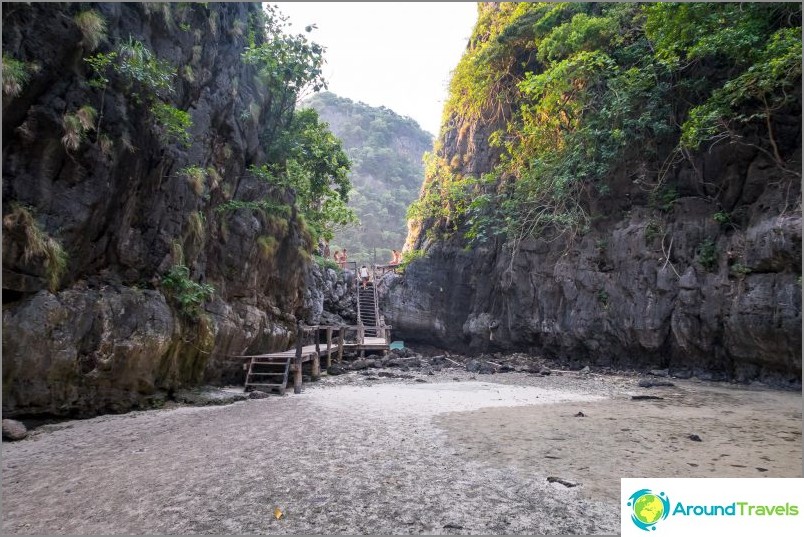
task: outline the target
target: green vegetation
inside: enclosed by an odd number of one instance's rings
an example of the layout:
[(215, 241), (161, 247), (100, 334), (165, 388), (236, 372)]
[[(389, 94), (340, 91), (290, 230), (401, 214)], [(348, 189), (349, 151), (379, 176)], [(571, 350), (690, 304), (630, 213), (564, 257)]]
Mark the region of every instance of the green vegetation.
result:
[(729, 271), (731, 275), (739, 279), (743, 279), (753, 271), (750, 268), (743, 264), (738, 262), (731, 266)]
[(277, 215), (286, 218), (290, 218), (292, 213), (292, 207), (288, 205), (268, 199), (262, 199), (254, 201), (232, 200), (222, 203), (215, 208), (215, 211), (219, 213), (231, 212), (243, 209), (248, 210), (257, 210), (263, 212), (267, 215)]
[(597, 299), (600, 304), (603, 305), (604, 309), (608, 307), (609, 301), (609, 294), (606, 290), (602, 289), (599, 289), (597, 293)]
[(153, 105), (151, 111), (156, 122), (160, 129), (160, 139), (166, 143), (175, 142), (180, 144), (185, 147), (189, 147), (191, 140), (188, 130), (192, 124), (192, 120), (188, 112), (183, 111), (171, 105), (166, 104), (160, 101), (156, 101)]
[(59, 242), (44, 232), (34, 217), (31, 209), (15, 203), (11, 203), (11, 211), (3, 219), (3, 226), (8, 232), (17, 228), (21, 230), (25, 237), (25, 244), (22, 257), (26, 263), (36, 258), (42, 258), (44, 271), (50, 291), (56, 291), (66, 270), (68, 258), (67, 254)]
[(403, 252), (400, 264), (400, 269), (404, 270), (413, 262), (426, 256), (425, 251), (420, 249), (414, 249)]
[(179, 171), (180, 175), (184, 176), (187, 181), (196, 195), (201, 196), (204, 192), (207, 174), (207, 170), (198, 166), (187, 166)]
[(354, 212), (347, 207), (351, 185), (348, 178), (350, 162), (339, 140), (329, 129), (327, 124), (320, 121), (317, 112), (311, 109), (302, 109), (294, 113), (288, 128), (282, 133), (271, 147), (270, 160), (283, 163), (278, 165), (255, 167), (250, 170), (271, 185), (292, 189), (296, 195), (296, 207), (310, 228), (315, 243), (321, 238), (328, 241), (332, 239), (336, 230), (357, 221)]
[(432, 146), (432, 136), (421, 129), (413, 119), (400, 116), (386, 107), (373, 107), (323, 91), (306, 100), (302, 105), (315, 109), (340, 139), (352, 163), (349, 178), (354, 188), (350, 193), (348, 207), (353, 210), (361, 223), (336, 230), (331, 245), (331, 251), (348, 248), (349, 259), (359, 262), (371, 262), (376, 248), (377, 261), (382, 263), (390, 259), (392, 249), (401, 250), (408, 232), (405, 220), (407, 208), (417, 197), (423, 176), (422, 154)]
[(211, 299), (216, 289), (210, 284), (203, 284), (195, 282), (190, 279), (189, 269), (182, 264), (177, 264), (172, 266), (168, 274), (163, 277), (162, 284), (167, 292), (169, 297), (177, 303), (182, 314), (192, 319), (198, 319), (201, 314), (203, 303)]
[(731, 214), (725, 211), (719, 211), (713, 214), (713, 219), (721, 225), (726, 225), (731, 223)]
[(84, 59), (94, 73), (89, 82), (92, 86), (102, 90), (100, 110), (102, 110), (107, 87), (116, 81), (122, 90), (135, 104), (148, 106), (159, 137), (165, 143), (178, 143), (187, 148), (190, 144), (190, 137), (188, 131), (192, 124), (190, 114), (166, 103), (167, 98), (175, 92), (173, 86), (176, 76), (176, 68), (166, 61), (158, 59), (150, 49), (141, 42), (130, 37), (125, 41), (120, 42), (110, 52), (100, 53)]
[(323, 269), (331, 269), (337, 271), (341, 270), (337, 263), (331, 259), (327, 259), (323, 257), (318, 255), (314, 255), (313, 258), (316, 263)]
[(75, 15), (74, 20), (82, 35), (82, 45), (89, 51), (95, 50), (106, 35), (106, 21), (96, 10), (86, 10)]
[(706, 270), (711, 271), (717, 266), (718, 258), (715, 242), (711, 239), (704, 239), (698, 246), (696, 250), (697, 258), (698, 261)]
[(92, 106), (85, 105), (73, 114), (65, 114), (62, 118), (62, 124), (64, 131), (61, 141), (67, 151), (75, 151), (86, 138), (87, 133), (95, 129), (97, 112)]
[[(502, 152), (499, 164), (487, 177), (461, 176), (459, 162), (446, 162), (443, 148), (437, 147), (420, 198), (410, 212), (411, 226), (423, 226), (447, 233), (459, 231), (474, 242), (502, 236), (515, 248), (525, 237), (586, 232), (590, 224), (589, 198), (610, 195), (612, 172), (635, 156), (645, 163), (645, 170), (632, 175), (633, 181), (652, 191), (651, 204), (660, 211), (670, 212), (681, 193), (668, 180), (668, 169), (694, 151), (723, 140), (745, 143), (746, 133), (752, 136), (750, 143), (769, 155), (784, 171), (797, 175), (797, 171), (785, 169), (772, 118), (800, 107), (801, 55), (801, 4), (776, 3), (645, 3), (482, 3), (469, 47), (454, 72), (442, 127), (462, 142), (477, 128), (497, 128), (488, 141)], [(462, 157), (472, 158), (471, 142)]]
[[(272, 6), (264, 6), (263, 11), (252, 13), (248, 27), (247, 46), (242, 55), (243, 62), (256, 68), (255, 83), (260, 100), (248, 102), (238, 115), (245, 128), (257, 128), (266, 157), (264, 163), (249, 167), (249, 173), (268, 186), (260, 199), (244, 200), (228, 199), (214, 208), (218, 215), (240, 210), (251, 210), (259, 213), (264, 226), (272, 235), (264, 235), (257, 239), (260, 255), (265, 259), (273, 256), (279, 247), (276, 237), (284, 237), (288, 231), (287, 219), (296, 218), (310, 249), (321, 239), (331, 240), (336, 230), (356, 221), (354, 212), (347, 207), (350, 187), (348, 176), (350, 162), (340, 142), (320, 120), (316, 111), (307, 109), (296, 110), (295, 105), (306, 91), (318, 91), (326, 86), (321, 73), (324, 49), (303, 36), (286, 34), (287, 20)], [(231, 191), (224, 184), (220, 191), (229, 199)], [(306, 250), (303, 259), (311, 258)]]
[[(217, 197), (215, 212), (222, 217), (221, 230), (224, 235), (226, 214), (232, 211), (249, 210), (257, 212), (266, 233), (255, 239), (255, 246), (263, 259), (272, 258), (279, 249), (279, 241), (288, 234), (288, 220), (296, 219), (309, 250), (319, 238), (330, 240), (337, 229), (355, 222), (354, 212), (347, 206), (350, 184), (347, 176), (350, 162), (339, 141), (312, 110), (296, 110), (296, 104), (307, 90), (318, 91), (326, 86), (321, 73), (324, 49), (303, 35), (286, 34), (287, 20), (272, 5), (251, 12), (246, 45), (240, 59), (256, 74), (248, 83), (256, 97), (236, 117), (247, 118), (249, 124), (242, 126), (258, 133), (264, 159), (248, 171), (267, 185), (257, 199), (243, 200), (231, 199), (234, 190), (213, 167), (188, 166), (179, 171), (178, 176), (185, 178), (194, 192), (206, 201)], [(145, 43), (129, 36), (86, 58), (90, 73), (89, 84), (100, 91), (100, 118), (83, 110), (65, 116), (65, 145), (72, 149), (78, 148), (90, 129), (97, 130), (97, 142), (104, 153), (111, 154), (111, 137), (100, 133), (104, 100), (108, 89), (125, 96), (131, 106), (146, 110), (154, 132), (163, 144), (190, 145), (191, 114), (170, 104), (180, 75), (189, 82), (194, 81), (203, 50), (199, 43), (192, 48), (193, 58), (180, 69), (157, 56)], [(203, 10), (207, 16), (210, 33), (216, 34), (221, 23), (217, 11), (200, 4), (181, 3), (174, 6), (153, 3), (144, 5), (147, 16), (162, 17), (168, 30), (177, 25), (180, 31), (187, 31), (190, 10)], [(87, 11), (76, 17), (87, 45), (101, 43), (104, 24), (95, 12)], [(190, 217), (188, 230), (196, 243), (202, 241), (206, 224), (198, 213)], [(119, 137), (123, 147), (135, 152), (130, 136), (124, 133)], [(232, 95), (236, 95), (239, 78), (232, 79)], [(227, 159), (232, 158), (232, 148), (223, 148)], [(241, 23), (238, 32), (244, 36), (246, 30)]]
[(31, 68), (23, 62), (12, 57), (6, 53), (2, 53), (2, 65), (3, 95), (11, 97), (17, 97), (29, 80), (30, 76)]

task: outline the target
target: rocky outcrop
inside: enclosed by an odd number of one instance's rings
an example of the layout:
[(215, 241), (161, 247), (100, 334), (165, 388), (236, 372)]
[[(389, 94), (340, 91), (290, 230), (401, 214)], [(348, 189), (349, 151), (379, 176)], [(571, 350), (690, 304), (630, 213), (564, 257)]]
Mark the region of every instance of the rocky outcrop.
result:
[(338, 270), (315, 263), (311, 266), (304, 294), (306, 316), (305, 321), (309, 324), (336, 325), (357, 325), (357, 303), (356, 280), (352, 271)]
[[(727, 204), (739, 218), (723, 225), (711, 218), (717, 210), (682, 181), (689, 168), (677, 172), (681, 190), (669, 214), (652, 208), (633, 191), (605, 208), (606, 214), (587, 235), (573, 240), (529, 240), (514, 254), (499, 243), (468, 250), (459, 238), (428, 243), (422, 235), (417, 245), (426, 247), (426, 258), (412, 262), (404, 274), (384, 283), (381, 306), (397, 337), (465, 351), (523, 350), (605, 366), (670, 369), (674, 374), (720, 379), (761, 379), (780, 383), (801, 382), (801, 214), (797, 206), (800, 186), (762, 156), (728, 149), (698, 159), (695, 164), (706, 170), (712, 188), (735, 192)], [(743, 165), (727, 165), (739, 156)]]
[[(672, 375), (713, 379), (760, 380), (787, 385), (801, 385), (801, 299), (801, 85), (788, 91), (786, 102), (765, 125), (749, 123), (745, 131), (696, 152), (673, 153), (681, 133), (662, 141), (658, 159), (647, 156), (654, 139), (629, 146), (605, 177), (584, 184), (586, 192), (573, 200), (590, 216), (589, 227), (560, 235), (548, 228), (512, 248), (503, 235), (476, 243), (464, 238), (471, 223), (431, 215), (412, 222), (405, 250), (418, 250), (424, 257), (412, 262), (401, 276), (389, 276), (380, 287), (381, 308), (397, 339), (430, 344), (459, 352), (519, 351), (604, 367), (668, 370)], [(454, 107), (435, 146), (446, 176), (482, 178), (500, 164), (504, 144), (488, 142), (508, 133), (513, 140), (521, 126), (513, 120), (518, 102), (489, 96), (495, 107), (474, 119), (461, 116)], [(497, 177), (497, 184), (482, 183), (471, 197), (490, 192), (495, 196), (492, 217), (502, 220), (515, 177)], [(510, 54), (518, 60), (510, 65), (536, 73), (545, 66), (531, 59), (537, 54), (530, 39)], [(492, 43), (510, 43), (533, 22), (525, 17), (490, 39)], [(491, 53), (459, 66), (464, 81), (490, 57)], [(479, 17), (476, 40), (493, 33), (493, 15)], [(683, 95), (670, 93), (683, 119), (689, 104)], [(434, 183), (448, 193), (450, 179), (426, 178), (425, 188)], [(454, 200), (442, 199), (435, 212), (440, 216)], [(499, 83), (493, 91), (514, 95)], [(486, 4), (486, 11), (502, 10), (499, 4)], [(483, 70), (475, 87), (484, 87)], [(527, 78), (522, 72), (511, 84)], [(506, 18), (495, 20), (504, 28)], [(521, 108), (538, 104), (529, 100)]]
[[(231, 199), (245, 202), (278, 195), (246, 169), (264, 161), (260, 123), (271, 97), (255, 77), (256, 71), (240, 59), (252, 27), (259, 22), (260, 4), (33, 4), (3, 5), (3, 48), (5, 56), (21, 61), (29, 77), (17, 94), (3, 94), (3, 416), (83, 416), (147, 406), (178, 389), (200, 383), (242, 382), (242, 361), (236, 355), (285, 347), (291, 340), (296, 318), (304, 315), (303, 292), (309, 257), (309, 237), (296, 217), (244, 209), (221, 210)], [(104, 89), (88, 83), (92, 75), (85, 58), (131, 38), (177, 70), (168, 103), (190, 114), (189, 145), (165, 142), (142, 98), (113, 81)], [(214, 286), (212, 297), (195, 316), (183, 310), (190, 291), (167, 287), (163, 278), (177, 265), (188, 266), (187, 282)], [(86, 106), (94, 107), (98, 119), (73, 148), (66, 140), (66, 117)], [(106, 32), (95, 52), (76, 22), (76, 15), (92, 8), (105, 22)]]

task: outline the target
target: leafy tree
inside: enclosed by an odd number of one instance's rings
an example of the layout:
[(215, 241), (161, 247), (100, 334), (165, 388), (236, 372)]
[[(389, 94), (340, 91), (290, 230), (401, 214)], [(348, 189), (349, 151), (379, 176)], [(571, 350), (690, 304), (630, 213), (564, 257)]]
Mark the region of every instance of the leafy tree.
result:
[(373, 107), (323, 91), (307, 99), (302, 105), (316, 109), (336, 135), (340, 137), (352, 163), (349, 179), (355, 188), (350, 193), (348, 205), (357, 215), (360, 223), (336, 230), (330, 250), (348, 248), (350, 259), (360, 262), (372, 262), (375, 249), (378, 263), (390, 259), (391, 249), (402, 249), (407, 232), (405, 217), (408, 205), (415, 200), (420, 188), (423, 174), (422, 155), (432, 144), (432, 136), (421, 129), (414, 120), (399, 115), (385, 107)]
[(605, 196), (611, 190), (607, 182), (615, 168), (637, 151), (647, 168), (638, 179), (659, 189), (667, 167), (674, 157), (723, 139), (742, 143), (746, 131), (766, 133), (750, 143), (773, 158), (780, 167), (790, 173), (774, 130), (774, 116), (800, 109), (801, 45), (801, 6), (797, 4), (738, 3), (648, 4), (622, 3), (508, 3), (481, 6), (470, 46), (453, 74), (443, 127), (456, 133), (459, 140), (478, 124), (501, 127), (488, 140), (501, 151), (498, 167), (484, 178), (456, 177), (454, 163), (447, 161), (439, 148), (427, 175), (420, 199), (411, 209), (412, 223), (447, 232), (461, 229), (469, 239), (482, 240), (502, 235), (515, 245), (522, 239), (544, 233), (582, 233), (589, 225), (589, 196)]

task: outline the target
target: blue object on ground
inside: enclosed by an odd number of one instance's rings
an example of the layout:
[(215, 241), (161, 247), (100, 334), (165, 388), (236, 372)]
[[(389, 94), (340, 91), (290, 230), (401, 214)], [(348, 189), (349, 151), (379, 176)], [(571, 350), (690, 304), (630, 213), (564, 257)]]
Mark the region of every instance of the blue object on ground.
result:
[(404, 347), (404, 342), (402, 341), (395, 341), (390, 343), (389, 348), (390, 350), (399, 349), (403, 349)]

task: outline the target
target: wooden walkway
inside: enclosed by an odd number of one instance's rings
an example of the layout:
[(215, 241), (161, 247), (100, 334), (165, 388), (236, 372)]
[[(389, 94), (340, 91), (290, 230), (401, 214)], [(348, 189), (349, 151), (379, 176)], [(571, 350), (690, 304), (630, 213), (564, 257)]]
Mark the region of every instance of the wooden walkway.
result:
[[(383, 326), (376, 329), (383, 337), (365, 337), (366, 326), (303, 326), (299, 325), (297, 329), (297, 347), (285, 351), (255, 355), (242, 355), (241, 358), (248, 358), (245, 388), (252, 387), (278, 391), (281, 395), (285, 393), (290, 373), (293, 373), (293, 381), (294, 393), (301, 393), (304, 364), (310, 363), (309, 371), (311, 379), (316, 380), (321, 377), (321, 360), (324, 359), (325, 369), (332, 365), (333, 354), (341, 363), (344, 351), (359, 352), (362, 356), (365, 351), (388, 351), (390, 346), (390, 327)], [(314, 334), (314, 344), (303, 345), (305, 334)], [(320, 331), (325, 331), (326, 335), (325, 342), (320, 342)], [(353, 331), (356, 335), (353, 339), (348, 337)]]

